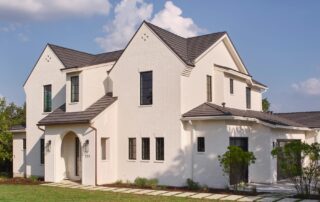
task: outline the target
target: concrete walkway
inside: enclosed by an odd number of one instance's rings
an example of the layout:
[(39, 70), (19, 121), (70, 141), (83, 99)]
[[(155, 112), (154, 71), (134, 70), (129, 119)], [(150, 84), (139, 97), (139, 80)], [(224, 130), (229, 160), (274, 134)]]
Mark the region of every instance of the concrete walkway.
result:
[(85, 190), (94, 191), (102, 191), (122, 193), (126, 193), (143, 195), (160, 196), (168, 196), (185, 198), (204, 199), (209, 199), (223, 201), (230, 201), (251, 202), (255, 201), (266, 202), (271, 202), (275, 201), (284, 202), (293, 202), (297, 201), (310, 202), (315, 202), (318, 200), (303, 200), (299, 199), (287, 198), (286, 195), (282, 195), (278, 194), (274, 195), (268, 195), (268, 194), (256, 196), (250, 196), (226, 194), (216, 194), (208, 193), (188, 192), (174, 191), (160, 190), (140, 189), (128, 188), (117, 188), (113, 187), (95, 186), (89, 186), (81, 185), (77, 183), (68, 181), (64, 181), (60, 183), (50, 183), (40, 185), (42, 186), (47, 186), (65, 188), (81, 189)]

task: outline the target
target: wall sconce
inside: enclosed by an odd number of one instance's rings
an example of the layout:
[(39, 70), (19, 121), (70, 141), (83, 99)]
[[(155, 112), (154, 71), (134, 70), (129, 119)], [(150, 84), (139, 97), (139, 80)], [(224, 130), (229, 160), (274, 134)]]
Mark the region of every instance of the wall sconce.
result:
[(88, 153), (89, 151), (89, 140), (86, 140), (83, 145), (83, 149), (85, 153)]
[(272, 143), (273, 148), (276, 148), (277, 147), (277, 143), (278, 142), (274, 141)]
[(49, 152), (51, 151), (51, 142), (52, 144), (51, 140), (49, 140), (46, 145), (46, 149), (48, 153)]

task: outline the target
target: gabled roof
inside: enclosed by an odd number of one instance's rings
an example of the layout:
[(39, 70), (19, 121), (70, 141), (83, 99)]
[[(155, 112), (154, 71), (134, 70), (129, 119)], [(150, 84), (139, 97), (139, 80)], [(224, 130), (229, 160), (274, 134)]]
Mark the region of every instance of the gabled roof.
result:
[(10, 129), (10, 130), (12, 133), (19, 132), (25, 132), (26, 128), (26, 126), (24, 125), (13, 125)]
[(226, 34), (226, 32), (219, 32), (205, 35), (187, 38), (184, 38), (166, 30), (159, 27), (148, 22), (145, 22), (148, 27), (157, 35), (158, 35), (163, 42), (185, 63), (190, 66), (194, 66), (194, 60), (199, 56), (222, 37), (222, 36)]
[(41, 120), (39, 121), (38, 125), (49, 125), (70, 124), (87, 124), (113, 103), (118, 99), (116, 97), (112, 97), (108, 95), (105, 95), (96, 102), (86, 109), (86, 110), (78, 112), (66, 112), (66, 108), (65, 104), (58, 108)]
[(276, 115), (282, 117), (296, 122), (307, 126), (311, 128), (320, 128), (320, 111), (311, 111), (309, 112), (300, 112), (282, 113), (276, 113)]
[(72, 49), (59, 46), (58, 45), (48, 44), (48, 45), (57, 56), (66, 68), (80, 67), (94, 65), (110, 62), (115, 61), (119, 58), (123, 50), (116, 51), (103, 53), (99, 54), (92, 54)]
[(270, 124), (286, 126), (303, 127), (307, 127), (306, 125), (278, 116), (274, 114), (257, 111), (251, 110), (242, 110), (233, 108), (225, 107), (210, 103), (205, 103), (193, 109), (182, 115), (182, 117), (200, 117), (221, 116), (237, 116), (241, 117), (254, 118), (259, 120)]

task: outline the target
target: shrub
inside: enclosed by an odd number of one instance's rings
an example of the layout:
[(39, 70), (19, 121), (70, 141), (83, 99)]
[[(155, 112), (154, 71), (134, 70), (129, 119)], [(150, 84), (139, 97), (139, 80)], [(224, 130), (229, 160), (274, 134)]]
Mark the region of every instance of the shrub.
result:
[(154, 179), (149, 179), (145, 178), (137, 177), (134, 182), (135, 185), (141, 188), (143, 188), (150, 187), (154, 189), (155, 188), (158, 186), (158, 179), (152, 178)]
[(29, 179), (34, 182), (37, 182), (39, 179), (39, 177), (37, 176), (30, 176)]
[(193, 190), (197, 190), (201, 189), (201, 187), (198, 182), (193, 181), (192, 179), (188, 178), (186, 182), (187, 184), (188, 189)]

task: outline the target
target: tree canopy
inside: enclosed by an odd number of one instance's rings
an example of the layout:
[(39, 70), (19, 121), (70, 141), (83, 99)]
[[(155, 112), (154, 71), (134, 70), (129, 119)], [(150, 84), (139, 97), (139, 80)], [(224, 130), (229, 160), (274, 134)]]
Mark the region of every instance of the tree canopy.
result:
[(262, 99), (262, 108), (263, 112), (268, 112), (270, 109), (270, 105), (271, 105), (267, 98), (263, 98), (265, 99)]

